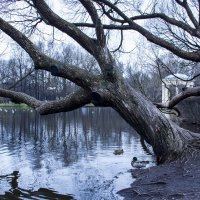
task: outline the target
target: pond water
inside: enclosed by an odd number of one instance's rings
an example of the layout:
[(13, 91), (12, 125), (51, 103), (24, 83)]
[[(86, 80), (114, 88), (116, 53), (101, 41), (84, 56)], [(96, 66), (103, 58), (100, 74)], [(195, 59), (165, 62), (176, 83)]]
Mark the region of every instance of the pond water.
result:
[[(31, 110), (22, 110), (8, 109), (0, 110), (0, 199), (69, 199), (92, 200), (99, 200), (122, 199), (116, 192), (129, 186), (133, 181), (130, 171), (132, 168), (131, 161), (134, 156), (141, 160), (150, 160), (149, 166), (153, 164), (153, 157), (145, 152), (142, 147), (138, 135), (115, 111), (105, 108), (82, 108), (72, 112), (41, 116), (38, 113)], [(120, 155), (114, 155), (113, 152), (118, 149), (123, 149), (124, 153)]]

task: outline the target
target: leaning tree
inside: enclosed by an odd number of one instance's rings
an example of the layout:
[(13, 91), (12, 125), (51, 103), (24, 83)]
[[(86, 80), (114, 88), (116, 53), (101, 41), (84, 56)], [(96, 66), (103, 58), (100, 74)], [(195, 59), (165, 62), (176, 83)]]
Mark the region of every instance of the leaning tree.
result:
[[(139, 32), (149, 41), (170, 51), (179, 57), (196, 62), (200, 61), (199, 42), (200, 37), (199, 14), (199, 2), (194, 0), (180, 0), (162, 1), (161, 5), (156, 1), (150, 1), (92, 0), (86, 0), (72, 1), (79, 12), (74, 13), (74, 19), (67, 18), (67, 13), (72, 11), (64, 6), (71, 1), (63, 1), (63, 10), (66, 9), (65, 14), (60, 15), (54, 11), (48, 3), (44, 0), (1, 0), (1, 7), (0, 29), (22, 47), (32, 59), (36, 70), (46, 70), (54, 76), (62, 77), (71, 81), (79, 86), (77, 90), (62, 99), (53, 101), (45, 102), (39, 100), (26, 94), (18, 92), (12, 90), (0, 89), (0, 96), (10, 98), (27, 104), (43, 115), (53, 113), (70, 111), (81, 107), (91, 102), (96, 106), (105, 106), (110, 107), (117, 111), (138, 133), (148, 143), (152, 145), (155, 154), (157, 158), (158, 163), (167, 163), (194, 151), (198, 151), (200, 138), (200, 135), (181, 128), (166, 118), (157, 107), (162, 107), (171, 108), (183, 99), (189, 96), (200, 94), (200, 87), (194, 88), (190, 88), (177, 96), (166, 104), (161, 104), (155, 105), (133, 87), (131, 87), (123, 77), (117, 61), (110, 50), (108, 44), (108, 37), (112, 31), (120, 31), (122, 37), (124, 31), (133, 30), (131, 33)], [(43, 53), (33, 41), (34, 29), (37, 29), (42, 22), (67, 35), (78, 43), (79, 45), (93, 56), (97, 62), (101, 72), (96, 74), (80, 67), (67, 64), (59, 61)], [(149, 27), (151, 23), (145, 23), (145, 20), (154, 19), (153, 27)], [(144, 20), (141, 24), (138, 20)], [(28, 34), (32, 32), (32, 37)], [(134, 6), (132, 2), (136, 2)]]

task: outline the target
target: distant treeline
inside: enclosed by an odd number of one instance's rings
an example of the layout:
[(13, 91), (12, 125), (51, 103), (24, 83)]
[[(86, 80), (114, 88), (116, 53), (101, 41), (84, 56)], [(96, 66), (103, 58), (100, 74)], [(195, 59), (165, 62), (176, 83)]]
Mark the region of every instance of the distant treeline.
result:
[[(50, 72), (38, 70), (34, 70), (33, 63), (29, 57), (20, 47), (16, 47), (10, 58), (6, 60), (2, 59), (0, 61), (0, 87), (6, 89), (12, 89), (16, 91), (24, 92), (41, 100), (52, 100), (59, 99), (65, 96), (75, 90), (77, 86), (65, 79), (58, 77), (52, 76)], [(184, 61), (179, 62), (174, 58), (164, 56), (166, 57), (157, 59), (153, 62), (140, 66), (138, 64), (134, 63), (127, 64), (119, 63), (121, 74), (122, 72), (129, 82), (133, 87), (138, 89), (150, 99), (156, 102), (161, 102), (161, 87), (162, 83), (161, 79), (172, 73), (185, 73), (189, 75), (195, 74), (194, 69), (198, 70), (199, 67), (192, 68), (191, 64), (186, 67)], [(64, 45), (54, 46), (50, 43), (45, 44), (39, 43), (38, 45), (42, 51), (54, 58), (74, 66), (86, 69), (91, 72), (98, 74), (100, 71), (97, 63), (93, 57), (86, 52), (75, 46), (71, 45)], [(0, 103), (10, 102), (10, 99), (0, 98)], [(195, 83), (199, 86), (200, 80), (198, 76)], [(184, 68), (184, 72), (180, 70)], [(185, 67), (180, 68), (180, 65)]]

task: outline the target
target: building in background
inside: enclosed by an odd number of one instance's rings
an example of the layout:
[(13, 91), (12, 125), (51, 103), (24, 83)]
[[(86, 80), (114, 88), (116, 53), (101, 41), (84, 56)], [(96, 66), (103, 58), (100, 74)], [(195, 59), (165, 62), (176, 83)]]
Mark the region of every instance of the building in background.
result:
[(187, 87), (192, 87), (194, 86), (194, 82), (189, 80), (192, 79), (188, 76), (184, 74), (182, 74), (176, 73), (178, 74), (170, 75), (166, 76), (163, 80), (162, 78), (162, 103), (166, 102), (170, 100), (176, 95), (180, 93), (182, 91)]

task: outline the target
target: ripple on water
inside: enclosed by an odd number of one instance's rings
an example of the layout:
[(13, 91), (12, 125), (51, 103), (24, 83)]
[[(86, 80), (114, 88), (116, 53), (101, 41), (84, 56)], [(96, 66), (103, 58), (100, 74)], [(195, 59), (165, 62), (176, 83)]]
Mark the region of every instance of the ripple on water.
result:
[(7, 144), (2, 144), (4, 145), (0, 145), (0, 154), (4, 154), (4, 155), (8, 154), (9, 151), (8, 148)]
[(0, 147), (0, 164), (1, 162), (0, 167), (0, 175), (4, 175), (8, 173), (10, 173), (10, 165), (11, 167), (13, 163), (14, 163), (12, 158), (13, 154), (13, 152), (11, 152), (6, 144), (2, 145)]
[[(26, 190), (37, 191), (41, 188), (51, 188), (61, 194), (71, 194), (80, 200), (121, 199), (116, 196), (117, 191), (124, 188), (129, 187), (133, 180), (129, 171), (131, 168), (131, 161), (134, 155), (140, 160), (148, 160), (149, 156), (144, 153), (140, 145), (140, 141), (134, 132), (128, 129), (126, 124), (116, 115), (103, 109), (100, 113), (97, 109), (91, 116), (91, 110), (85, 109), (82, 115), (80, 111), (63, 114), (44, 116), (42, 117), (34, 113), (25, 111), (21, 112), (15, 111), (16, 116), (9, 112), (3, 116), (0, 120), (1, 129), (4, 136), (0, 138), (0, 148), (0, 175), (10, 174), (14, 171), (19, 171), (18, 186)], [(9, 184), (5, 179), (0, 181), (3, 185), (3, 188), (0, 184), (0, 193), (9, 191)], [(115, 155), (114, 150), (123, 149), (124, 153), (120, 155)]]
[(15, 148), (10, 149), (8, 145), (6, 144), (4, 144), (0, 146), (0, 156), (1, 154), (0, 158), (0, 162), (2, 165), (2, 161), (4, 163), (5, 162), (15, 155)]

